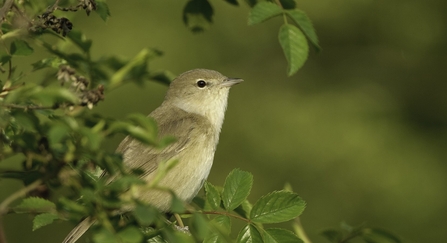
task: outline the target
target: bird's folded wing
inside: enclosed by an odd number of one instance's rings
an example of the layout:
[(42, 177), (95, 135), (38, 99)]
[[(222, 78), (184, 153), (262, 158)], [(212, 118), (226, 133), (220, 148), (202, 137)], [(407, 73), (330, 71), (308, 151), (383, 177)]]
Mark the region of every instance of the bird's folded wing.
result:
[(186, 113), (179, 113), (177, 117), (169, 122), (166, 122), (161, 119), (158, 123), (159, 124), (158, 131), (158, 137), (162, 138), (166, 136), (174, 136), (176, 141), (164, 148), (158, 148), (141, 143), (127, 136), (121, 143), (117, 149), (118, 152), (123, 154), (124, 163), (126, 167), (134, 169), (140, 169), (144, 171), (143, 177), (147, 178), (147, 175), (153, 173), (157, 168), (159, 163), (173, 159), (182, 151), (188, 148), (191, 144), (191, 137), (195, 137), (197, 130), (202, 130), (203, 128), (198, 128), (198, 124), (203, 124), (204, 122), (202, 116), (196, 114)]

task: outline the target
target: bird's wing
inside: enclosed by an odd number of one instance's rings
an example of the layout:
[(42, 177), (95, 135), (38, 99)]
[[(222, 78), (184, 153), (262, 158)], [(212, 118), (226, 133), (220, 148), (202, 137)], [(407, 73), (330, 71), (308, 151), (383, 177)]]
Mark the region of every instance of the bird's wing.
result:
[[(154, 116), (158, 124), (158, 134), (159, 138), (167, 136), (174, 136), (178, 140), (164, 148), (160, 149), (143, 144), (129, 137), (126, 137), (117, 148), (117, 152), (122, 153), (123, 155), (124, 163), (127, 167), (135, 169), (141, 169), (144, 171), (143, 178), (148, 178), (147, 175), (153, 172), (157, 169), (159, 163), (167, 160), (174, 159), (177, 154), (192, 144), (190, 138), (195, 136), (198, 129), (198, 125), (207, 124), (205, 118), (199, 115), (191, 113), (188, 113), (182, 110), (176, 110), (172, 113), (168, 114), (161, 114), (155, 113)], [(168, 123), (165, 119), (166, 117), (170, 117), (170, 121)], [(203, 132), (203, 126), (199, 129)]]

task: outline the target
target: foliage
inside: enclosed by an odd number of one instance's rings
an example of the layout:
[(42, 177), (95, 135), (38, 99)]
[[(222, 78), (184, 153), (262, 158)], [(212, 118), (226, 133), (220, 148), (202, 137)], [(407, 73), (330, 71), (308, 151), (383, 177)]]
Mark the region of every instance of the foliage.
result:
[[(34, 215), (32, 231), (59, 220), (76, 222), (88, 216), (95, 218), (97, 223), (93, 228), (93, 242), (240, 242), (309, 242), (297, 220), (305, 207), (304, 201), (296, 194), (288, 190), (280, 190), (265, 195), (252, 204), (248, 199), (254, 180), (250, 173), (236, 169), (229, 174), (223, 186), (219, 187), (205, 182), (205, 198), (196, 197), (192, 205), (187, 205), (172, 194), (171, 212), (179, 214), (174, 223), (170, 221), (171, 217), (161, 213), (151, 206), (138, 200), (138, 195), (134, 189), (139, 186), (158, 189), (156, 182), (146, 185), (138, 176), (143, 172), (136, 170), (129, 170), (123, 166), (121, 155), (103, 148), (104, 141), (118, 134), (128, 135), (149, 146), (164, 147), (174, 140), (170, 137), (158, 139), (156, 122), (145, 116), (135, 113), (122, 120), (111, 119), (94, 113), (94, 106), (105, 98), (107, 92), (132, 81), (140, 85), (148, 79), (168, 85), (173, 76), (167, 71), (153, 72), (150, 68), (150, 62), (162, 55), (161, 51), (149, 48), (141, 50), (135, 57), (126, 60), (112, 55), (93, 59), (91, 55), (92, 40), (88, 39), (71, 21), (68, 12), (85, 11), (88, 16), (92, 11), (105, 21), (111, 14), (105, 1), (84, 0), (74, 1), (20, 1), (6, 0), (0, 10), (1, 40), (4, 48), (0, 56), (0, 70), (3, 74), (0, 80), (0, 162), (13, 157), (22, 160), (22, 170), (0, 170), (0, 178), (10, 178), (22, 181), (25, 187), (11, 195), (0, 204), (0, 221), (6, 213), (24, 213)], [(308, 41), (319, 51), (318, 39), (308, 17), (290, 0), (283, 0), (275, 2), (246, 0), (250, 8), (249, 25), (260, 23), (270, 18), (282, 15), (285, 22), (279, 33), (279, 40), (289, 64), (288, 74), (292, 75), (304, 64), (308, 54)], [(209, 27), (214, 11), (208, 0), (189, 0), (185, 6), (183, 16), (184, 24), (195, 33)], [(366, 242), (398, 242), (394, 236), (379, 230), (362, 228), (348, 233), (362, 236)], [(13, 65), (17, 58), (31, 58), (39, 49), (46, 50), (48, 55), (32, 64), (31, 70)], [(327, 231), (323, 234), (332, 242), (345, 242), (338, 239), (344, 239), (338, 231)], [(157, 172), (160, 179), (177, 161), (167, 161)], [(291, 221), (294, 231), (282, 228), (268, 228), (264, 226)], [(25, 77), (33, 77), (45, 70), (45, 79), (24, 83)], [(100, 168), (111, 176), (120, 175), (111, 182), (99, 174), (95, 168)], [(232, 225), (235, 220), (244, 223), (238, 230)], [(239, 5), (239, 1), (227, 0), (228, 4)], [(23, 198), (17, 206), (12, 207), (13, 201)], [(55, 190), (64, 191), (61, 195), (54, 195)], [(181, 217), (190, 227), (184, 227)], [(287, 18), (291, 19), (294, 24), (289, 24)]]

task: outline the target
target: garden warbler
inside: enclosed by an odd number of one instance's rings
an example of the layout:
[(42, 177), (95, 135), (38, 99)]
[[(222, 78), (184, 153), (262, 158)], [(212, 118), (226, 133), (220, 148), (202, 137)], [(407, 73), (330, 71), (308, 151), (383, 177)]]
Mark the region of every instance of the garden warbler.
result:
[[(171, 189), (182, 201), (189, 202), (193, 199), (201, 188), (210, 171), (224, 118), (230, 87), (244, 80), (237, 78), (229, 78), (216, 71), (203, 69), (194, 69), (180, 75), (172, 81), (162, 104), (149, 115), (158, 123), (159, 137), (172, 136), (176, 138), (175, 142), (162, 149), (158, 149), (143, 144), (128, 136), (118, 145), (117, 152), (123, 154), (123, 163), (129, 168), (138, 168), (144, 171), (140, 177), (149, 183), (154, 177), (159, 163), (173, 159), (178, 159), (178, 163), (158, 182), (158, 186)], [(169, 211), (172, 198), (168, 192), (157, 190), (147, 190), (139, 194), (139, 199), (151, 204), (163, 212)], [(63, 243), (74, 243), (85, 233), (95, 220), (88, 217), (76, 226), (65, 239)]]

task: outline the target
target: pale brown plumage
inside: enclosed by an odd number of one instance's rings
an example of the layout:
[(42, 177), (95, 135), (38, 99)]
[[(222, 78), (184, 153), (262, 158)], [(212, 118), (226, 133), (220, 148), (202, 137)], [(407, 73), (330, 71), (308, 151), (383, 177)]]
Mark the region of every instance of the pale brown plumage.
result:
[[(129, 168), (139, 168), (143, 170), (142, 178), (148, 182), (152, 181), (159, 163), (172, 159), (178, 159), (179, 163), (170, 170), (159, 182), (158, 186), (171, 189), (182, 201), (189, 202), (197, 194), (207, 177), (212, 165), (215, 151), (223, 121), (227, 103), (229, 88), (243, 80), (228, 78), (215, 71), (203, 69), (195, 69), (182, 74), (172, 82), (163, 103), (149, 115), (158, 123), (159, 137), (171, 135), (176, 137), (177, 141), (160, 150), (143, 144), (129, 137), (125, 138), (117, 148), (117, 152), (123, 154), (124, 164)], [(142, 187), (138, 194), (140, 199), (155, 206), (162, 211), (168, 211), (170, 207), (171, 197), (169, 193), (159, 190), (148, 190)], [(72, 230), (62, 243), (73, 243), (85, 233), (95, 220), (90, 218), (86, 218)], [(207, 84), (202, 88), (203, 82), (199, 81), (203, 81)], [(123, 209), (124, 212), (132, 209)]]

